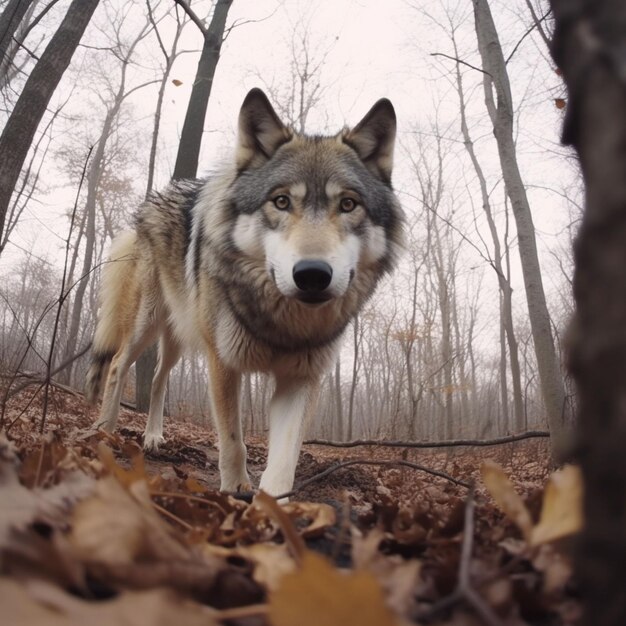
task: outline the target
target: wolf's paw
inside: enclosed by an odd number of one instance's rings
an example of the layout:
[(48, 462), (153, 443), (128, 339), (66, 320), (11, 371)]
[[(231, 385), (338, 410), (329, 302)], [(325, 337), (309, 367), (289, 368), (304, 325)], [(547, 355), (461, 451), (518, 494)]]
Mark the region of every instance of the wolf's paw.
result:
[(144, 433), (144, 439), (143, 448), (145, 452), (154, 452), (158, 451), (160, 445), (165, 441), (163, 436), (158, 434)]
[(246, 471), (245, 474), (238, 477), (222, 475), (220, 489), (221, 492), (240, 493), (253, 492), (253, 487), (251, 481)]
[(293, 486), (293, 479), (290, 480), (283, 474), (276, 476), (268, 475), (266, 470), (261, 478), (259, 489), (264, 491), (273, 497), (276, 498), (279, 504), (284, 504), (289, 501), (289, 497), (280, 498), (278, 497), (291, 491)]

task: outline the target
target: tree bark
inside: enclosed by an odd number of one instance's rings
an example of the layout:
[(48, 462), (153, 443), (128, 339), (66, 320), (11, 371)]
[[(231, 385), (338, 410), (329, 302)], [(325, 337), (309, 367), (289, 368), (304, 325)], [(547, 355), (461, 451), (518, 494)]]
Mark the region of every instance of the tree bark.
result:
[(197, 173), (200, 149), (202, 140), (205, 118), (214, 77), (222, 46), (227, 15), (233, 0), (217, 0), (211, 22), (208, 28), (204, 33), (204, 42), (183, 126), (173, 175), (173, 179), (188, 178), (194, 178)]
[(491, 119), (507, 194), (511, 202), (517, 228), (519, 250), (532, 333), (542, 394), (552, 438), (553, 455), (557, 456), (564, 441), (565, 430), (563, 417), (565, 400), (563, 381), (556, 353), (542, 280), (531, 210), (517, 161), (513, 130), (514, 113), (511, 90), (505, 61), (489, 5), (488, 0), (473, 0), (476, 33), (484, 74), (483, 81), (486, 105)]
[(0, 16), (0, 68), (3, 70), (0, 73), (0, 79), (8, 70), (8, 66), (4, 63), (9, 54), (9, 51), (12, 46), (14, 37), (17, 32), (22, 20), (33, 2), (33, 0), (10, 0)]
[(563, 140), (577, 149), (585, 184), (585, 209), (579, 233), (574, 245), (575, 267), (573, 287), (576, 310), (569, 337), (569, 367), (579, 391), (577, 450), (585, 481), (584, 510), (585, 523), (578, 546), (575, 565), (584, 601), (583, 625), (614, 626), (626, 623), (626, 421), (626, 217), (626, 62), (623, 52), (626, 48), (626, 5), (620, 0), (551, 0), (556, 25), (552, 53), (563, 74), (569, 93)]
[(50, 99), (69, 64), (75, 50), (100, 0), (73, 0), (61, 24), (49, 43), (30, 75), (0, 137), (0, 237), (3, 231), (6, 213), (21, 170), (40, 122), (45, 112)]

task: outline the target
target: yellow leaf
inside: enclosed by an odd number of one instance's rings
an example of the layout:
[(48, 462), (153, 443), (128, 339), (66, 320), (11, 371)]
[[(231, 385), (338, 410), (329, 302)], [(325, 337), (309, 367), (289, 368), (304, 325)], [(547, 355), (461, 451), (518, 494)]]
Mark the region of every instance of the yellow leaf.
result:
[(272, 626), (345, 626), (349, 624), (357, 624), (361, 626), (398, 626), (391, 612), (385, 604), (381, 587), (370, 573), (363, 571), (342, 574), (321, 556), (307, 551), (303, 555), (301, 568), (297, 571), (284, 575), (277, 590), (269, 595), (269, 620)]
[(535, 546), (571, 535), (581, 530), (583, 523), (582, 503), (583, 491), (583, 484), (581, 470), (577, 467), (569, 464), (551, 475), (545, 489), (541, 514), (539, 524), (531, 531), (530, 544)]
[(531, 516), (525, 504), (506, 475), (503, 469), (496, 463), (492, 461), (486, 461), (481, 467), (481, 472), (484, 483), (493, 499), (506, 516), (517, 525), (526, 540), (529, 539), (533, 529), (533, 524)]

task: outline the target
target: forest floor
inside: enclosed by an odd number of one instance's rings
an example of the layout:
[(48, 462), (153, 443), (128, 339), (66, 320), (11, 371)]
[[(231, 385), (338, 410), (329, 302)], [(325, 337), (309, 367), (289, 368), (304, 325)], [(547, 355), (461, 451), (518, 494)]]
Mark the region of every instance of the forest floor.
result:
[[(41, 393), (31, 402), (32, 390), (16, 395), (7, 406), (4, 436), (0, 437), (0, 603), (7, 624), (99, 625), (118, 623), (133, 626), (148, 624), (269, 626), (384, 626), (414, 624), (462, 626), (575, 625), (580, 619), (580, 603), (571, 571), (572, 534), (579, 528), (580, 484), (571, 467), (550, 477), (548, 441), (531, 439), (495, 447), (428, 450), (371, 446), (352, 448), (305, 445), (298, 464), (296, 486), (313, 479), (282, 506), (263, 494), (250, 502), (215, 491), (219, 483), (215, 435), (208, 428), (189, 421), (166, 419), (164, 444), (157, 454), (140, 453), (145, 416), (122, 408), (116, 435), (89, 432), (96, 412), (80, 396), (53, 389), (43, 437), (39, 433), (42, 411)], [(248, 468), (256, 485), (267, 457), (264, 439), (248, 437)], [(332, 471), (339, 462), (355, 462)]]

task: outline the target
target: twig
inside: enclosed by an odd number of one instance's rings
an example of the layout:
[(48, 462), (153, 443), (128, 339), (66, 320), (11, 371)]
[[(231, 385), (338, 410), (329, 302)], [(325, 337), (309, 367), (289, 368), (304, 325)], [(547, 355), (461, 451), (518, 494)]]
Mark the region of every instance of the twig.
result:
[(455, 484), (469, 489), (471, 487), (470, 483), (457, 479), (446, 473), (428, 468), (418, 464), (403, 460), (373, 460), (357, 459), (338, 463), (331, 467), (305, 480), (290, 491), (277, 496), (277, 500), (291, 497), (305, 487), (322, 479), (340, 469), (355, 465), (364, 465), (386, 467), (392, 468), (401, 466), (410, 468), (430, 474), (449, 481)]
[(457, 585), (454, 592), (433, 605), (431, 609), (425, 614), (420, 615), (419, 620), (430, 621), (438, 614), (453, 607), (460, 602), (465, 601), (471, 606), (481, 619), (481, 623), (487, 626), (504, 626), (499, 618), (472, 587), (470, 579), (470, 568), (473, 545), (475, 510), (474, 486), (472, 485), (466, 503), (464, 519), (464, 529), (462, 542)]
[(187, 530), (193, 530), (193, 526), (188, 523), (184, 520), (169, 511), (165, 508), (153, 502), (152, 505), (155, 509), (157, 511), (164, 516), (173, 521), (183, 526)]
[(506, 444), (532, 438), (550, 438), (550, 433), (546, 431), (527, 431), (529, 432), (487, 440), (465, 439), (453, 440), (434, 442), (410, 442), (394, 440), (393, 441), (375, 440), (356, 440), (348, 442), (339, 442), (330, 440), (316, 439), (312, 439), (304, 441), (304, 445), (322, 445), (331, 447), (348, 448), (363, 446), (391, 447), (396, 448), (414, 448), (418, 449), (439, 448), (458, 447), (465, 446), (486, 447)]
[(489, 76), (491, 76), (491, 74), (483, 69), (473, 65), (456, 57), (443, 53), (430, 53), (430, 56), (436, 57), (440, 56), (445, 58), (456, 62), (466, 66), (472, 69), (480, 72)]
[(227, 513), (219, 504), (211, 500), (194, 495), (174, 492), (165, 492), (157, 491), (155, 492), (151, 492), (151, 497), (174, 498), (185, 499), (189, 501), (207, 505), (217, 509), (226, 517)]

